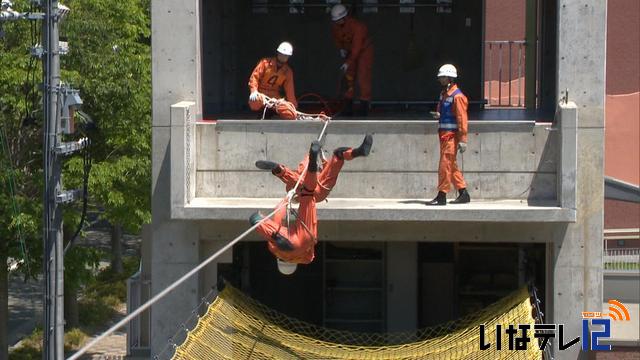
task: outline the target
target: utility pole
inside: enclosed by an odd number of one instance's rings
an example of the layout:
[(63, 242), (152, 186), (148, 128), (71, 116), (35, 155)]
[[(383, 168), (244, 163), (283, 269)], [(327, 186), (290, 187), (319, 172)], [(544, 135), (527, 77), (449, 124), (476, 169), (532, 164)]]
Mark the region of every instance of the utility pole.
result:
[(69, 8), (61, 4), (56, 0), (32, 0), (32, 3), (43, 8), (45, 13), (23, 13), (13, 10), (11, 0), (1, 0), (0, 22), (20, 20), (42, 20), (42, 46), (31, 47), (31, 55), (42, 58), (43, 64), (43, 114), (44, 118), (43, 137), (43, 171), (44, 177), (43, 210), (43, 268), (45, 280), (44, 299), (43, 360), (55, 360), (64, 359), (64, 255), (62, 211), (61, 204), (71, 202), (82, 194), (81, 190), (63, 190), (61, 176), (62, 157), (71, 154), (84, 148), (88, 143), (87, 138), (74, 142), (63, 142), (62, 134), (74, 134), (73, 113), (82, 102), (77, 91), (61, 83), (60, 76), (60, 56), (68, 51), (67, 43), (63, 48), (59, 40), (59, 25), (63, 18), (70, 12)]
[(61, 170), (60, 159), (55, 150), (62, 141), (60, 129), (60, 110), (58, 106), (60, 97), (59, 18), (57, 0), (44, 0), (43, 40), (43, 97), (44, 131), (43, 146), (44, 168), (44, 259), (45, 286), (44, 299), (44, 336), (43, 359), (47, 360), (64, 359), (64, 285), (62, 221), (62, 210), (58, 203), (58, 194), (62, 193)]

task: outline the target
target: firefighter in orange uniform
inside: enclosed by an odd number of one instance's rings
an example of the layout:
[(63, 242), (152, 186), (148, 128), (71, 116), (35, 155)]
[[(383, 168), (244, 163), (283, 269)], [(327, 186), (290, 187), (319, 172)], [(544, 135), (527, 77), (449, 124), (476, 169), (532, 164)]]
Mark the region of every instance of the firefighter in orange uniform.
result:
[(285, 99), (280, 100), (274, 109), (267, 109), (268, 118), (275, 112), (280, 118), (290, 120), (295, 120), (297, 114), (296, 110), (297, 104), (294, 87), (293, 72), (287, 63), (289, 58), (293, 53), (293, 48), (291, 44), (287, 42), (282, 42), (277, 49), (277, 53), (275, 57), (261, 59), (250, 76), (248, 84), (250, 93), (248, 105), (252, 111), (263, 111), (265, 104), (265, 95), (271, 98), (282, 99), (282, 89), (285, 94)]
[(367, 117), (371, 99), (371, 89), (373, 57), (374, 51), (373, 43), (368, 34), (368, 30), (366, 25), (350, 16), (345, 6), (341, 4), (337, 4), (331, 9), (332, 29), (332, 34), (336, 45), (344, 62), (340, 68), (344, 72), (347, 85), (347, 89), (344, 95), (346, 102), (344, 114), (350, 117), (353, 113), (353, 101), (355, 90), (355, 82), (357, 81), (360, 93), (360, 111), (359, 115)]
[[(295, 271), (297, 264), (307, 264), (313, 261), (315, 254), (315, 246), (317, 242), (317, 226), (316, 203), (325, 199), (335, 185), (340, 171), (345, 160), (351, 160), (357, 157), (369, 155), (373, 140), (372, 135), (367, 134), (361, 145), (357, 148), (341, 147), (334, 150), (334, 154), (331, 159), (325, 162), (322, 170), (319, 174), (318, 157), (320, 150), (320, 144), (316, 140), (312, 143), (308, 154), (295, 172), (278, 163), (261, 160), (256, 162), (257, 167), (264, 170), (270, 170), (285, 183), (287, 191), (291, 191), (305, 168), (307, 169), (295, 195), (299, 202), (298, 215), (293, 225), (287, 228), (281, 225), (287, 214), (287, 197), (279, 203), (279, 209), (272, 218), (264, 220), (255, 230), (268, 241), (268, 248), (277, 259), (278, 268), (281, 273), (289, 275)], [(250, 221), (253, 226), (265, 217), (257, 211), (250, 217)]]
[[(268, 247), (271, 253), (276, 257), (279, 271), (286, 275), (294, 272), (298, 264), (307, 264), (312, 262), (315, 256), (315, 246), (317, 242), (317, 225), (316, 202), (314, 195), (317, 179), (318, 166), (317, 159), (321, 148), (318, 141), (314, 141), (311, 145), (308, 157), (307, 170), (295, 194), (299, 202), (298, 215), (293, 225), (289, 227), (281, 226), (287, 214), (287, 196), (278, 204), (278, 210), (271, 219), (265, 219), (255, 230), (268, 241)], [(255, 212), (249, 219), (252, 225), (259, 223), (265, 217), (259, 212)]]
[[(335, 185), (339, 174), (345, 162), (361, 156), (365, 157), (369, 155), (373, 142), (373, 138), (371, 134), (366, 134), (360, 146), (356, 148), (348, 147), (340, 147), (335, 149), (330, 160), (322, 160), (322, 169), (318, 177), (317, 186), (315, 187), (314, 196), (317, 203), (325, 200)], [(272, 161), (264, 160), (256, 161), (255, 165), (260, 169), (265, 170), (271, 170), (272, 174), (279, 178), (286, 186), (286, 191), (290, 191), (294, 187), (303, 171), (307, 166), (309, 158), (308, 155), (299, 165), (295, 172), (284, 165)]]
[(426, 205), (446, 205), (446, 197), (452, 185), (458, 190), (458, 197), (449, 203), (458, 204), (470, 202), (470, 196), (466, 188), (466, 183), (456, 161), (457, 152), (464, 153), (467, 147), (468, 110), (468, 99), (456, 85), (457, 70), (452, 64), (446, 64), (440, 67), (438, 74), (438, 80), (443, 88), (437, 110), (435, 114), (439, 121), (440, 159), (438, 173), (439, 180), (438, 185), (438, 195)]

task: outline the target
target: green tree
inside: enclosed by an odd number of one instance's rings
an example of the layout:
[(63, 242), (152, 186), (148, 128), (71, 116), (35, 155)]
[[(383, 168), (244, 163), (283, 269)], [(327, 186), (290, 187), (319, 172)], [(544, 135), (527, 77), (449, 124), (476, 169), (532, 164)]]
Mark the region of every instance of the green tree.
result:
[[(41, 67), (38, 62), (29, 56), (29, 46), (35, 41), (36, 29), (26, 22), (3, 23), (4, 37), (0, 38), (0, 281), (0, 358), (4, 359), (8, 358), (8, 260), (12, 258), (12, 263), (18, 265), (15, 272), (26, 278), (35, 276), (40, 272), (42, 251), (41, 232), (42, 195), (41, 144), (42, 134), (37, 125), (38, 121), (31, 117), (39, 115), (35, 111), (40, 98), (36, 85), (40, 80)], [(17, 1), (16, 8), (26, 10), (26, 1)]]
[[(89, 183), (90, 207), (102, 211), (102, 217), (114, 225), (114, 243), (119, 244), (121, 230), (138, 232), (142, 224), (150, 220), (150, 185), (151, 173), (150, 150), (151, 106), (150, 5), (148, 0), (117, 2), (102, 0), (69, 0), (66, 4), (72, 11), (62, 24), (61, 34), (70, 44), (70, 53), (62, 58), (63, 80), (80, 90), (84, 101), (83, 110), (95, 120), (95, 129), (90, 133), (92, 140), (93, 168)], [(23, 253), (31, 254), (22, 271), (29, 275), (37, 274), (41, 269), (42, 158), (41, 153), (42, 121), (36, 119), (34, 128), (23, 125), (34, 122), (24, 114), (30, 114), (39, 103), (39, 95), (34, 84), (40, 83), (41, 63), (30, 58), (28, 48), (38, 41), (38, 29), (26, 22), (3, 24), (6, 35), (0, 42), (0, 124), (5, 132), (8, 151), (0, 153), (0, 243), (0, 316), (4, 325), (0, 324), (0, 349), (6, 349), (6, 308), (7, 288), (5, 263), (8, 257), (21, 259)], [(65, 260), (65, 280), (67, 293), (74, 302), (77, 298), (77, 292), (91, 275), (91, 269), (96, 263), (96, 251), (78, 245), (67, 253)], [(76, 156), (65, 161), (63, 181), (65, 188), (77, 188), (82, 186), (83, 159)], [(65, 209), (65, 237), (74, 232), (79, 220), (80, 203)], [(16, 0), (14, 8), (26, 12), (29, 3), (25, 0)], [(113, 269), (121, 268), (120, 250), (113, 255)], [(35, 80), (27, 81), (27, 70), (35, 68)], [(24, 239), (26, 251), (20, 250)], [(33, 105), (31, 109), (24, 109), (26, 104)]]
[[(112, 268), (118, 273), (122, 272), (121, 234), (123, 230), (130, 232), (139, 232), (142, 225), (150, 221), (151, 141), (151, 68), (150, 45), (150, 4), (148, 0), (123, 2), (100, 0), (73, 0), (66, 4), (73, 10), (61, 29), (69, 44), (70, 52), (62, 61), (63, 68), (73, 70), (62, 74), (75, 86), (80, 89), (83, 100), (83, 111), (91, 115), (96, 127), (91, 134), (93, 164), (89, 181), (89, 194), (92, 207), (100, 210), (101, 217), (112, 224)], [(73, 185), (79, 186), (83, 167), (82, 158), (76, 157), (66, 163), (65, 178), (74, 179)], [(77, 280), (70, 283), (81, 284)]]

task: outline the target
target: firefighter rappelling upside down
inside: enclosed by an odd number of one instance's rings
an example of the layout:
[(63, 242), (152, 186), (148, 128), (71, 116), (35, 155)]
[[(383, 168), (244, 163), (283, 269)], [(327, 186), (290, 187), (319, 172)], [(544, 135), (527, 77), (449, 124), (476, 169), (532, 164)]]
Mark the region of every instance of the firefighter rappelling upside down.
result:
[[(292, 225), (282, 224), (286, 219), (289, 196), (285, 197), (278, 205), (278, 211), (274, 214), (272, 219), (266, 219), (256, 229), (268, 242), (268, 248), (278, 260), (278, 269), (286, 275), (294, 272), (297, 264), (307, 264), (313, 261), (315, 254), (315, 246), (317, 242), (317, 226), (316, 203), (325, 199), (335, 185), (340, 171), (345, 161), (369, 154), (373, 140), (371, 135), (366, 135), (362, 144), (358, 148), (342, 147), (335, 149), (332, 158), (323, 162), (323, 168), (319, 173), (318, 156), (321, 150), (319, 142), (315, 141), (311, 144), (308, 154), (298, 167), (297, 172), (289, 169), (283, 165), (270, 161), (257, 161), (256, 166), (264, 170), (269, 170), (285, 183), (287, 191), (292, 191), (302, 174), (304, 174), (295, 194), (299, 203), (299, 207), (296, 218)], [(265, 217), (257, 211), (250, 217), (250, 221), (253, 226)]]

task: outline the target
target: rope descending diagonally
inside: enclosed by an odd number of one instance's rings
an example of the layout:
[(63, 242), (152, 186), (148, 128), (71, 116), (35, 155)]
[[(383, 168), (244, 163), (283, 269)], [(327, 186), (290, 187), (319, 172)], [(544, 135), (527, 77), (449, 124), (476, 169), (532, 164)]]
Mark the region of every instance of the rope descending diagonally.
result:
[[(227, 284), (206, 313), (175, 352), (174, 359), (283, 359), (338, 359), (361, 360), (384, 359), (388, 360), (429, 359), (542, 359), (542, 353), (535, 339), (531, 339), (525, 351), (508, 351), (509, 337), (502, 331), (501, 339), (503, 350), (496, 350), (496, 324), (502, 324), (504, 329), (510, 324), (530, 324), (530, 337), (533, 338), (533, 328), (535, 321), (532, 316), (532, 306), (527, 288), (522, 288), (481, 310), (454, 321), (438, 326), (405, 333), (358, 333), (324, 328), (297, 320), (280, 313), (250, 298), (231, 286)], [(480, 324), (485, 324), (485, 342), (493, 345), (487, 350), (480, 350)]]
[[(282, 204), (274, 209), (271, 213), (266, 216), (260, 221), (252, 226), (212, 255), (203, 261), (197, 266), (169, 285), (120, 321), (109, 328), (109, 329), (86, 344), (78, 351), (68, 358), (68, 360), (75, 360), (85, 353), (96, 344), (117, 330), (125, 325), (179, 286), (232, 247), (252, 232), (266, 220), (272, 217), (284, 204)], [(287, 203), (290, 202), (302, 180), (307, 169), (305, 169), (292, 190), (287, 195)], [(320, 142), (325, 134), (331, 119), (327, 119), (317, 139)]]

